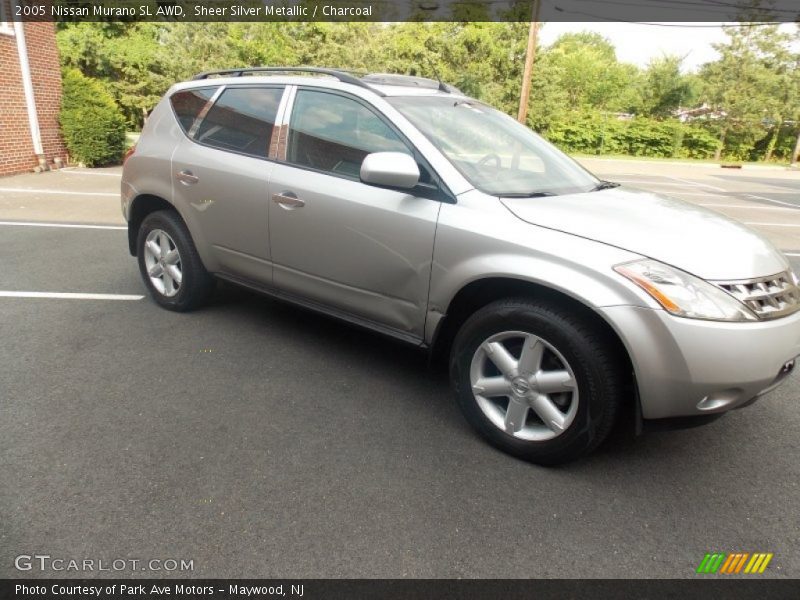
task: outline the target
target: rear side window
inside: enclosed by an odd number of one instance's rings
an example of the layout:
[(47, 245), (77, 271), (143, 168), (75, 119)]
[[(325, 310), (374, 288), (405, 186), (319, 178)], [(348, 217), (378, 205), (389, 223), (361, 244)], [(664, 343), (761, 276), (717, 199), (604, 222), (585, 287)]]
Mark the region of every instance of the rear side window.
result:
[(279, 105), (284, 88), (230, 88), (226, 89), (205, 116), (197, 132), (194, 136), (195, 141), (224, 150), (245, 154), (266, 159)]
[(217, 88), (201, 88), (177, 92), (170, 97), (170, 102), (184, 133), (189, 133), (194, 122), (208, 101), (213, 95)]
[(400, 152), (412, 154), (404, 143), (391, 128), (372, 111), (357, 101), (335, 94), (306, 90), (300, 90), (297, 95), (292, 112), (287, 160), (295, 164), (358, 179), (362, 160), (369, 154), (375, 152)]

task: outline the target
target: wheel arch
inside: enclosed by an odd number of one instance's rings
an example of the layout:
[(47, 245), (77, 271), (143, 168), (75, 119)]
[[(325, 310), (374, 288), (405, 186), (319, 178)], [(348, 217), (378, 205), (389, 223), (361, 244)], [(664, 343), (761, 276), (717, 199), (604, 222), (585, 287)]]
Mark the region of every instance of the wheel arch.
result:
[(600, 326), (624, 362), (629, 379), (627, 383), (631, 386), (631, 398), (638, 398), (635, 370), (628, 346), (613, 324), (587, 303), (558, 289), (540, 283), (504, 276), (493, 276), (472, 281), (464, 285), (451, 299), (443, 316), (437, 326), (430, 345), (431, 362), (440, 365), (446, 362), (456, 334), (465, 321), (476, 311), (492, 302), (512, 297), (522, 297), (534, 299), (545, 300), (579, 314)]
[(131, 202), (127, 212), (128, 224), (128, 237), (129, 251), (132, 256), (137, 256), (136, 244), (140, 227), (145, 218), (151, 213), (161, 210), (169, 210), (174, 212), (186, 227), (195, 246), (202, 263), (209, 272), (217, 272), (217, 264), (210, 253), (208, 248), (207, 241), (199, 224), (192, 220), (191, 214), (186, 214), (176, 205), (157, 194), (143, 193), (135, 197)]
[(151, 194), (141, 194), (132, 201), (129, 211), (128, 222), (128, 237), (129, 251), (132, 256), (136, 256), (137, 252), (136, 243), (141, 225), (145, 218), (152, 213), (161, 210), (171, 210), (180, 215), (179, 211), (170, 202), (159, 196)]

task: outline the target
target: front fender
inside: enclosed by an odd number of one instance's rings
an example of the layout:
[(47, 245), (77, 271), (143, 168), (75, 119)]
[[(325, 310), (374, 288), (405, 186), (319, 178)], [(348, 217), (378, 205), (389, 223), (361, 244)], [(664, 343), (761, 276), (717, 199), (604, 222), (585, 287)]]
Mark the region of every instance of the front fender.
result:
[(477, 206), (478, 198), (465, 199), (461, 196), (457, 205), (443, 205), (437, 230), (429, 300), (430, 327), (426, 327), (426, 338), (429, 342), (436, 325), (436, 314), (445, 315), (453, 299), (463, 287), (481, 279), (501, 278), (533, 283), (566, 294), (591, 309), (621, 305), (659, 308), (655, 302), (635, 286), (613, 271), (613, 265), (642, 258), (635, 253), (580, 237), (526, 223), (514, 216), (495, 199), (494, 203), (484, 196), (486, 205)]

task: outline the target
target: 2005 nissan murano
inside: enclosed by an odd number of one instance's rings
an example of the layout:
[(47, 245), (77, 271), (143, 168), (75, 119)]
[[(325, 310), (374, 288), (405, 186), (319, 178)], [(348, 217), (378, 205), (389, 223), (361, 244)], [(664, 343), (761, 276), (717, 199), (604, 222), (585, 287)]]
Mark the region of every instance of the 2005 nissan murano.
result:
[(600, 180), (515, 120), (443, 83), (414, 76), (356, 75), (325, 69), (264, 67), (202, 74), (171, 89), (150, 115), (137, 146), (125, 159), (121, 205), (129, 226), (129, 246), (153, 299), (164, 308), (185, 312), (204, 303), (217, 277), (394, 336), (447, 358), (456, 399), (468, 422), (491, 443), (509, 453), (540, 464), (559, 464), (590, 452), (606, 437), (613, 424), (626, 410), (640, 427), (703, 422), (752, 402), (787, 378), (800, 351), (800, 288), (785, 256), (751, 229), (700, 207)]

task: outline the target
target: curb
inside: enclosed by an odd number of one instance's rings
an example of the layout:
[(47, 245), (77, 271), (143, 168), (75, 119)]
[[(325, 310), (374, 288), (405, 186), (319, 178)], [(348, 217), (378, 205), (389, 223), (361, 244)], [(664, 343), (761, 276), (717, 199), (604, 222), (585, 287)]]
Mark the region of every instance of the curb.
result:
[[(733, 170), (728, 163), (698, 163), (674, 161), (650, 161), (631, 159), (622, 159), (582, 156), (571, 156), (577, 161), (585, 160), (603, 162), (608, 162), (628, 164), (665, 165), (697, 168)], [(768, 170), (791, 171), (800, 171), (797, 167), (773, 165), (744, 164), (735, 168), (735, 170)]]

